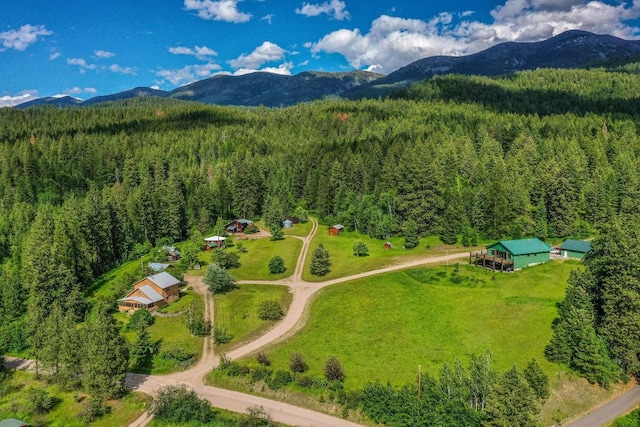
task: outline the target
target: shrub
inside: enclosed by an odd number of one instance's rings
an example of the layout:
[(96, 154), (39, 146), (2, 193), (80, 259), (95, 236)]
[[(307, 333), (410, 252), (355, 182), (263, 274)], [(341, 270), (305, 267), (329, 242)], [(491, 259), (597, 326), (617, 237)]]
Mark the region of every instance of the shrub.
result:
[(137, 309), (131, 317), (127, 326), (127, 330), (140, 330), (152, 325), (155, 321), (154, 317), (147, 310), (143, 309)]
[(271, 274), (278, 274), (283, 273), (287, 270), (286, 269), (283, 258), (277, 255), (273, 257), (272, 257), (269, 263), (269, 270)]
[(200, 399), (196, 393), (183, 385), (169, 385), (160, 389), (154, 399), (151, 411), (158, 420), (174, 423), (183, 423), (195, 421), (205, 423), (211, 421), (214, 417), (210, 403), (204, 399)]
[(54, 406), (54, 402), (50, 394), (44, 389), (35, 386), (31, 386), (26, 390), (30, 408), (34, 412), (40, 414), (45, 413), (51, 410)]
[(306, 372), (309, 368), (307, 363), (301, 353), (296, 352), (291, 354), (290, 359), (290, 363), (289, 365), (292, 372), (298, 373), (302, 373)]
[(272, 425), (270, 416), (262, 405), (255, 405), (247, 408), (247, 414), (240, 420), (239, 427), (266, 427)]
[(82, 421), (86, 423), (90, 423), (94, 421), (100, 417), (107, 414), (111, 412), (111, 407), (102, 404), (102, 401), (97, 397), (92, 397), (86, 401), (83, 405), (82, 409), (78, 416)]
[(254, 224), (256, 223), (251, 223), (246, 227), (244, 228), (243, 233), (246, 234), (252, 234), (257, 233), (260, 231), (258, 227)]
[(369, 256), (369, 250), (367, 245), (363, 242), (362, 241), (358, 241), (353, 247), (353, 252), (354, 256), (361, 257)]
[(271, 236), (270, 241), (275, 241), (284, 240), (284, 234), (282, 228), (278, 227), (273, 227), (271, 230)]
[(331, 264), (329, 252), (324, 248), (323, 244), (321, 244), (313, 251), (312, 257), (310, 271), (312, 275), (323, 276), (329, 273)]
[(256, 358), (257, 362), (264, 366), (269, 366), (271, 365), (271, 361), (267, 355), (263, 352), (259, 352), (256, 356)]
[(331, 356), (326, 360), (324, 367), (324, 372), (325, 376), (328, 381), (343, 381), (345, 377), (344, 370), (340, 362), (336, 356)]
[(302, 375), (297, 378), (296, 383), (301, 387), (306, 388), (310, 388), (314, 386), (315, 382), (313, 378), (307, 375)]
[(264, 301), (258, 305), (258, 315), (259, 319), (263, 320), (267, 320), (276, 321), (281, 319), (284, 315), (284, 311), (280, 305), (278, 301), (273, 300)]
[(214, 331), (214, 342), (219, 345), (228, 343), (233, 339), (233, 335), (227, 332), (226, 329), (222, 328), (215, 328)]
[(235, 284), (235, 278), (230, 275), (228, 271), (217, 263), (213, 263), (208, 266), (203, 279), (203, 282), (208, 285), (209, 289), (212, 293), (216, 293), (223, 292), (232, 288)]
[(290, 384), (293, 380), (292, 375), (287, 371), (279, 370), (275, 372), (275, 374), (271, 380), (268, 384), (269, 388), (273, 390), (276, 390), (280, 388), (285, 387)]
[(160, 357), (168, 360), (172, 360), (184, 368), (189, 366), (193, 364), (196, 360), (197, 354), (194, 352), (187, 351), (179, 347), (173, 347), (162, 351), (160, 354)]
[(240, 253), (247, 253), (248, 251), (248, 250), (241, 241), (236, 246), (237, 251)]
[(264, 366), (258, 366), (251, 369), (250, 376), (251, 382), (264, 381), (269, 383), (272, 374), (272, 370)]

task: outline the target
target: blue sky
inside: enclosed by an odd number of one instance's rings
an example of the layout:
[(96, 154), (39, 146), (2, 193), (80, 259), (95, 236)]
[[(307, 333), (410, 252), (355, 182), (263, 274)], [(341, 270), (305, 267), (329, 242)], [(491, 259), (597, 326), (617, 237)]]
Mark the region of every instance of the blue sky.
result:
[(258, 71), (294, 74), (308, 70), (325, 71), (370, 70), (386, 74), (416, 60), (433, 55), (467, 55), (506, 41), (538, 41), (571, 29), (579, 29), (631, 39), (639, 38), (640, 0), (488, 0), (484, 1), (354, 0), (299, 1), (295, 0), (86, 0), (0, 0), (0, 106), (10, 106), (36, 98), (66, 94), (83, 99), (143, 86), (168, 90), (221, 73), (235, 75)]

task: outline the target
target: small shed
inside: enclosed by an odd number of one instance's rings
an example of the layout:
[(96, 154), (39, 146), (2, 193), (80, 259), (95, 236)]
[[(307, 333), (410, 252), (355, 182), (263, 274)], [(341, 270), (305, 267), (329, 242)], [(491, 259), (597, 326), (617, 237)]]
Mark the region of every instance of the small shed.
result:
[(167, 261), (176, 261), (180, 260), (181, 256), (181, 252), (180, 251), (177, 247), (173, 246), (166, 246), (168, 247), (163, 247)]
[(204, 239), (205, 245), (205, 250), (209, 250), (213, 248), (219, 248), (224, 247), (226, 237), (219, 236), (215, 235), (215, 236), (208, 237)]
[(329, 234), (335, 236), (339, 234), (344, 230), (344, 226), (340, 224), (338, 224), (331, 226), (329, 229)]
[(567, 239), (562, 244), (560, 247), (560, 252), (562, 257), (569, 258), (573, 258), (582, 259), (587, 253), (591, 251), (591, 242), (577, 240)]
[(292, 228), (293, 224), (293, 222), (289, 219), (285, 219), (283, 222), (283, 228)]
[(391, 248), (391, 242), (388, 242), (388, 241), (384, 243), (384, 249), (387, 250)]

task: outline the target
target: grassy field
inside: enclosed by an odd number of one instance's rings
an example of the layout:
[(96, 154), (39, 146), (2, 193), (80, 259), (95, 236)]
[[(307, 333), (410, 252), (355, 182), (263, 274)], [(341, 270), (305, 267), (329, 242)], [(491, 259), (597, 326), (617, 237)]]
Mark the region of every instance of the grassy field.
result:
[(561, 369), (543, 360), (543, 349), (551, 335), (551, 322), (557, 316), (556, 303), (562, 300), (569, 272), (580, 264), (574, 261), (549, 263), (512, 274), (500, 274), (468, 266), (460, 266), (460, 272), (455, 274), (453, 265), (436, 268), (419, 268), (338, 285), (323, 289), (311, 306), (310, 317), (304, 329), (288, 341), (268, 351), (275, 369), (287, 369), (290, 354), (298, 350), (306, 357), (312, 375), (322, 375), (322, 364), (331, 355), (337, 355), (344, 365), (347, 376), (345, 386), (356, 387), (377, 379), (399, 385), (414, 380), (418, 364), (435, 376), (444, 363), (459, 358), (466, 363), (469, 355), (491, 351), (495, 365), (500, 370), (505, 370), (515, 363), (522, 368), (532, 358), (536, 358), (550, 375)]
[(293, 297), (285, 286), (239, 285), (239, 287), (227, 293), (214, 295), (215, 305), (215, 324), (217, 328), (222, 328), (234, 336), (230, 343), (221, 346), (215, 351), (226, 350), (235, 347), (260, 335), (275, 323), (271, 321), (263, 321), (258, 318), (257, 309), (261, 302), (269, 300), (278, 300), (286, 313)]
[[(247, 250), (245, 253), (240, 253), (240, 268), (228, 270), (237, 280), (277, 280), (288, 277), (293, 274), (300, 251), (302, 247), (302, 243), (299, 239), (288, 237), (280, 241), (272, 241), (268, 238), (252, 239), (243, 240), (233, 239), (236, 246), (240, 241)], [(284, 260), (287, 269), (284, 273), (278, 274), (270, 274), (268, 264), (272, 257), (277, 255), (281, 256)], [(201, 259), (207, 264), (211, 262), (213, 251), (206, 251), (201, 253)], [(202, 267), (199, 274), (204, 274), (206, 267)], [(227, 249), (233, 251), (235, 247)]]
[[(152, 340), (161, 342), (159, 353), (153, 358), (153, 367), (150, 374), (166, 374), (179, 371), (183, 369), (181, 365), (169, 359), (163, 358), (160, 354), (165, 350), (178, 348), (196, 354), (199, 358), (202, 352), (203, 338), (191, 336), (185, 321), (187, 313), (183, 313), (173, 317), (164, 317), (154, 316), (155, 322), (148, 329)], [(190, 303), (194, 303), (198, 310), (204, 310), (203, 301), (199, 296), (192, 291), (186, 291), (180, 300), (163, 309), (167, 313), (177, 313), (185, 310)], [(130, 317), (127, 313), (115, 313), (114, 316), (123, 324), (122, 332), (130, 344), (136, 340), (136, 332), (125, 329)]]
[(312, 228), (312, 221), (308, 221), (305, 223), (301, 223), (295, 224), (290, 228), (283, 228), (284, 235), (305, 237), (309, 234)]
[[(56, 385), (49, 384), (43, 380), (37, 380), (33, 374), (20, 371), (15, 371), (10, 373), (8, 378), (0, 382), (0, 419), (9, 418), (17, 418), (34, 426), (67, 427), (82, 427), (88, 425), (77, 418), (83, 407), (83, 402), (86, 396), (81, 393), (64, 391)], [(111, 407), (111, 413), (90, 424), (93, 427), (100, 427), (123, 426), (127, 425), (142, 414), (150, 403), (150, 397), (137, 393), (131, 393), (124, 398), (116, 401), (108, 401), (104, 403)], [(44, 389), (53, 397), (54, 405), (52, 410), (44, 414), (34, 414), (30, 409), (27, 389), (32, 386)]]
[[(430, 236), (420, 239), (420, 244), (415, 248), (407, 250), (403, 249), (404, 237), (393, 237), (388, 240), (392, 245), (390, 249), (384, 250), (385, 241), (374, 239), (359, 232), (344, 232), (336, 236), (328, 235), (328, 229), (326, 225), (320, 225), (308, 252), (303, 273), (303, 278), (308, 281), (318, 282), (352, 275), (396, 264), (400, 261), (419, 257), (444, 255), (448, 253), (459, 252), (467, 252), (471, 249), (452, 245), (444, 245), (437, 236)], [(329, 252), (332, 264), (330, 273), (322, 277), (310, 275), (310, 265), (314, 249), (322, 243)], [(362, 257), (353, 256), (353, 245), (362, 240), (368, 247), (370, 256)]]

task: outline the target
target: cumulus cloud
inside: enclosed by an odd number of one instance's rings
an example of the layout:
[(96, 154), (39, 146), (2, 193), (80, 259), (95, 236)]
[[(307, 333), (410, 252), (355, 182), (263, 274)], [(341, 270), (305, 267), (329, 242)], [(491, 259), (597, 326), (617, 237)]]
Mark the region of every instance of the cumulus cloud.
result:
[(266, 72), (283, 75), (292, 75), (291, 70), (294, 65), (292, 62), (285, 62), (276, 67), (267, 67), (259, 69), (241, 68), (235, 71), (233, 75), (237, 76), (244, 75), (257, 72)]
[(80, 67), (79, 68), (80, 73), (85, 73), (87, 69), (88, 70), (94, 70), (98, 67), (94, 64), (86, 63), (88, 62), (84, 59), (80, 58), (68, 58), (67, 60), (67, 64), (72, 65)]
[(184, 6), (187, 11), (196, 11), (198, 16), (203, 19), (221, 21), (233, 23), (242, 23), (247, 22), (252, 18), (251, 14), (238, 11), (238, 4), (240, 0), (223, 0), (219, 1), (205, 0), (184, 0)]
[(270, 26), (272, 24), (272, 20), (275, 16), (275, 14), (268, 14), (259, 19), (267, 21)]
[(212, 76), (217, 71), (221, 69), (220, 65), (213, 63), (207, 63), (209, 64), (188, 65), (179, 69), (159, 69), (155, 75), (161, 79), (155, 82), (159, 86), (168, 81), (174, 85), (183, 85)]
[(350, 14), (346, 9), (346, 5), (344, 1), (336, 0), (331, 0), (321, 4), (316, 4), (304, 3), (302, 7), (295, 9), (295, 13), (311, 17), (314, 16), (318, 16), (322, 14), (326, 14), (334, 19), (339, 20), (350, 19)]
[(96, 57), (105, 59), (107, 58), (111, 58), (115, 56), (115, 53), (110, 52), (102, 50), (97, 50), (93, 52)]
[(628, 23), (640, 17), (640, 1), (631, 6), (624, 4), (610, 5), (600, 1), (578, 0), (508, 0), (491, 11), (492, 21), (487, 23), (471, 20), (473, 12), (467, 11), (455, 17), (449, 13), (442, 13), (428, 21), (400, 18), (383, 15), (373, 21), (368, 32), (363, 34), (359, 29), (341, 29), (328, 34), (317, 41), (304, 44), (315, 55), (322, 53), (337, 53), (343, 55), (351, 66), (358, 69), (362, 68), (388, 73), (418, 59), (436, 55), (464, 55), (474, 53), (502, 42), (513, 41), (523, 42), (538, 41), (561, 33), (568, 30), (577, 29), (629, 39), (638, 38), (640, 29)]
[(121, 66), (117, 64), (113, 64), (108, 67), (109, 71), (120, 74), (132, 75), (136, 75), (136, 73), (134, 69), (130, 67), (121, 67)]
[(25, 90), (13, 95), (6, 95), (0, 96), (0, 107), (11, 107), (16, 106), (21, 104), (38, 98), (38, 90)]
[(61, 53), (57, 52), (53, 52), (49, 55), (49, 59), (52, 60), (54, 60), (61, 56)]
[(207, 60), (211, 57), (219, 55), (216, 51), (205, 46), (197, 46), (197, 44), (194, 48), (182, 47), (170, 47), (169, 50), (170, 53), (178, 55), (189, 55), (194, 56), (198, 59), (203, 60)]
[(35, 26), (27, 24), (22, 26), (17, 30), (11, 30), (4, 32), (0, 32), (0, 41), (3, 47), (0, 51), (3, 51), (9, 49), (14, 49), (20, 51), (24, 51), (29, 46), (37, 42), (38, 37), (51, 35), (53, 33), (47, 30), (44, 25), (35, 25)]
[(90, 87), (84, 88), (85, 89), (76, 86), (70, 89), (64, 91), (63, 93), (69, 95), (74, 95), (86, 93), (87, 94), (96, 94), (97, 90), (94, 88)]
[(276, 44), (268, 41), (265, 41), (262, 45), (258, 46), (253, 52), (247, 55), (244, 54), (233, 60), (227, 62), (235, 69), (239, 69), (243, 68), (256, 70), (266, 63), (279, 61), (283, 59), (286, 51)]

